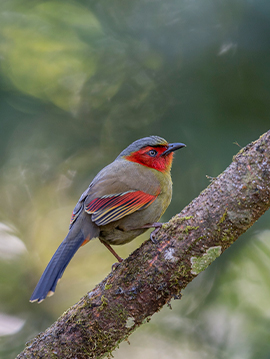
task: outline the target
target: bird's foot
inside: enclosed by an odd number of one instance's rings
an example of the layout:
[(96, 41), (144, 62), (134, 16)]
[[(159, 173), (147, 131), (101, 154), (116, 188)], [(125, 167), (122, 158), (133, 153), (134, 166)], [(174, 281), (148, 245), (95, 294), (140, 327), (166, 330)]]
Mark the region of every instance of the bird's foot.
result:
[(159, 222), (155, 222), (151, 224), (147, 224), (141, 227), (144, 228), (156, 228), (151, 232), (150, 237), (151, 241), (155, 244), (158, 242), (155, 239), (156, 234), (158, 233), (163, 224)]
[(118, 267), (120, 264), (120, 262), (117, 262), (113, 264), (111, 268), (113, 272), (114, 271), (118, 268)]
[(151, 232), (150, 237), (150, 238), (153, 243), (157, 243), (156, 239), (155, 238), (157, 234), (162, 226), (162, 223), (157, 222), (153, 224), (155, 224), (155, 228), (154, 226), (155, 229)]

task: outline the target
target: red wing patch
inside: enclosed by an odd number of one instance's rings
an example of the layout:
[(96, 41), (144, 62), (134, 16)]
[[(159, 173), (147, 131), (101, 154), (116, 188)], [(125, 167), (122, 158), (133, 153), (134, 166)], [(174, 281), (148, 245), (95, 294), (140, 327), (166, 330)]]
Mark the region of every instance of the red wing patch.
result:
[(122, 193), (109, 195), (94, 199), (86, 206), (85, 211), (90, 214), (92, 214), (92, 221), (98, 225), (105, 225), (109, 223), (120, 219), (138, 210), (141, 210), (149, 206), (156, 198), (156, 196), (145, 193), (141, 191), (129, 191)]

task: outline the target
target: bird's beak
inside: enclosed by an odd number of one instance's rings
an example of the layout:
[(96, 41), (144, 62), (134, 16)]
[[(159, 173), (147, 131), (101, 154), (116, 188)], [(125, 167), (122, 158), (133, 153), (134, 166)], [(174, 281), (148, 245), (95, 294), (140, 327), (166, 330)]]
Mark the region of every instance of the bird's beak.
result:
[(186, 147), (186, 145), (182, 143), (171, 143), (170, 145), (169, 143), (167, 150), (164, 151), (161, 156), (168, 155), (168, 154), (177, 150), (181, 148)]

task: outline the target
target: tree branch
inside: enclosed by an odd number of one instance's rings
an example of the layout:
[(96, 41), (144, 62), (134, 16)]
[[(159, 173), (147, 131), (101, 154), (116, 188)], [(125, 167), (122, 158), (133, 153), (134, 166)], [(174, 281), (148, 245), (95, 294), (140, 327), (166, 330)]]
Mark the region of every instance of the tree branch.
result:
[(159, 232), (154, 245), (151, 241), (146, 241), (90, 292), (61, 316), (53, 325), (34, 339), (17, 358), (100, 358), (114, 349), (138, 327), (175, 296), (179, 296), (180, 292), (190, 282), (252, 225), (270, 207), (270, 130), (256, 141), (243, 148), (234, 158), (230, 166), (219, 176), (194, 200), (179, 214), (172, 218)]

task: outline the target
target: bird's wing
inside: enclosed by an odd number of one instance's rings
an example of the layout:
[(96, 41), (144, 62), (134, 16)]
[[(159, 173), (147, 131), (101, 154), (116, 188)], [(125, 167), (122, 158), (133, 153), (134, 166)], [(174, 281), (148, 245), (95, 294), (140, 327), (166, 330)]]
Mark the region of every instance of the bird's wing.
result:
[(86, 190), (82, 195), (74, 209), (71, 219), (70, 229), (85, 208), (87, 213), (92, 214), (92, 221), (99, 225), (104, 225), (112, 221), (115, 221), (125, 216), (150, 205), (156, 199), (160, 192), (160, 182), (153, 172), (147, 173), (147, 180), (141, 168), (141, 165), (136, 166), (133, 162), (124, 160), (117, 160), (102, 169), (94, 179)]
[(90, 185), (84, 192), (81, 196), (73, 211), (71, 216), (69, 229), (71, 229), (72, 226), (81, 212), (82, 212), (83, 207), (83, 203), (87, 197), (88, 195), (89, 189), (91, 185), (90, 183)]
[(85, 207), (85, 211), (90, 214), (92, 214), (92, 220), (97, 226), (105, 225), (109, 223), (120, 219), (138, 210), (141, 210), (147, 207), (154, 202), (157, 196), (146, 193), (142, 191), (136, 190), (133, 190), (122, 193), (106, 195), (94, 199), (89, 203)]

